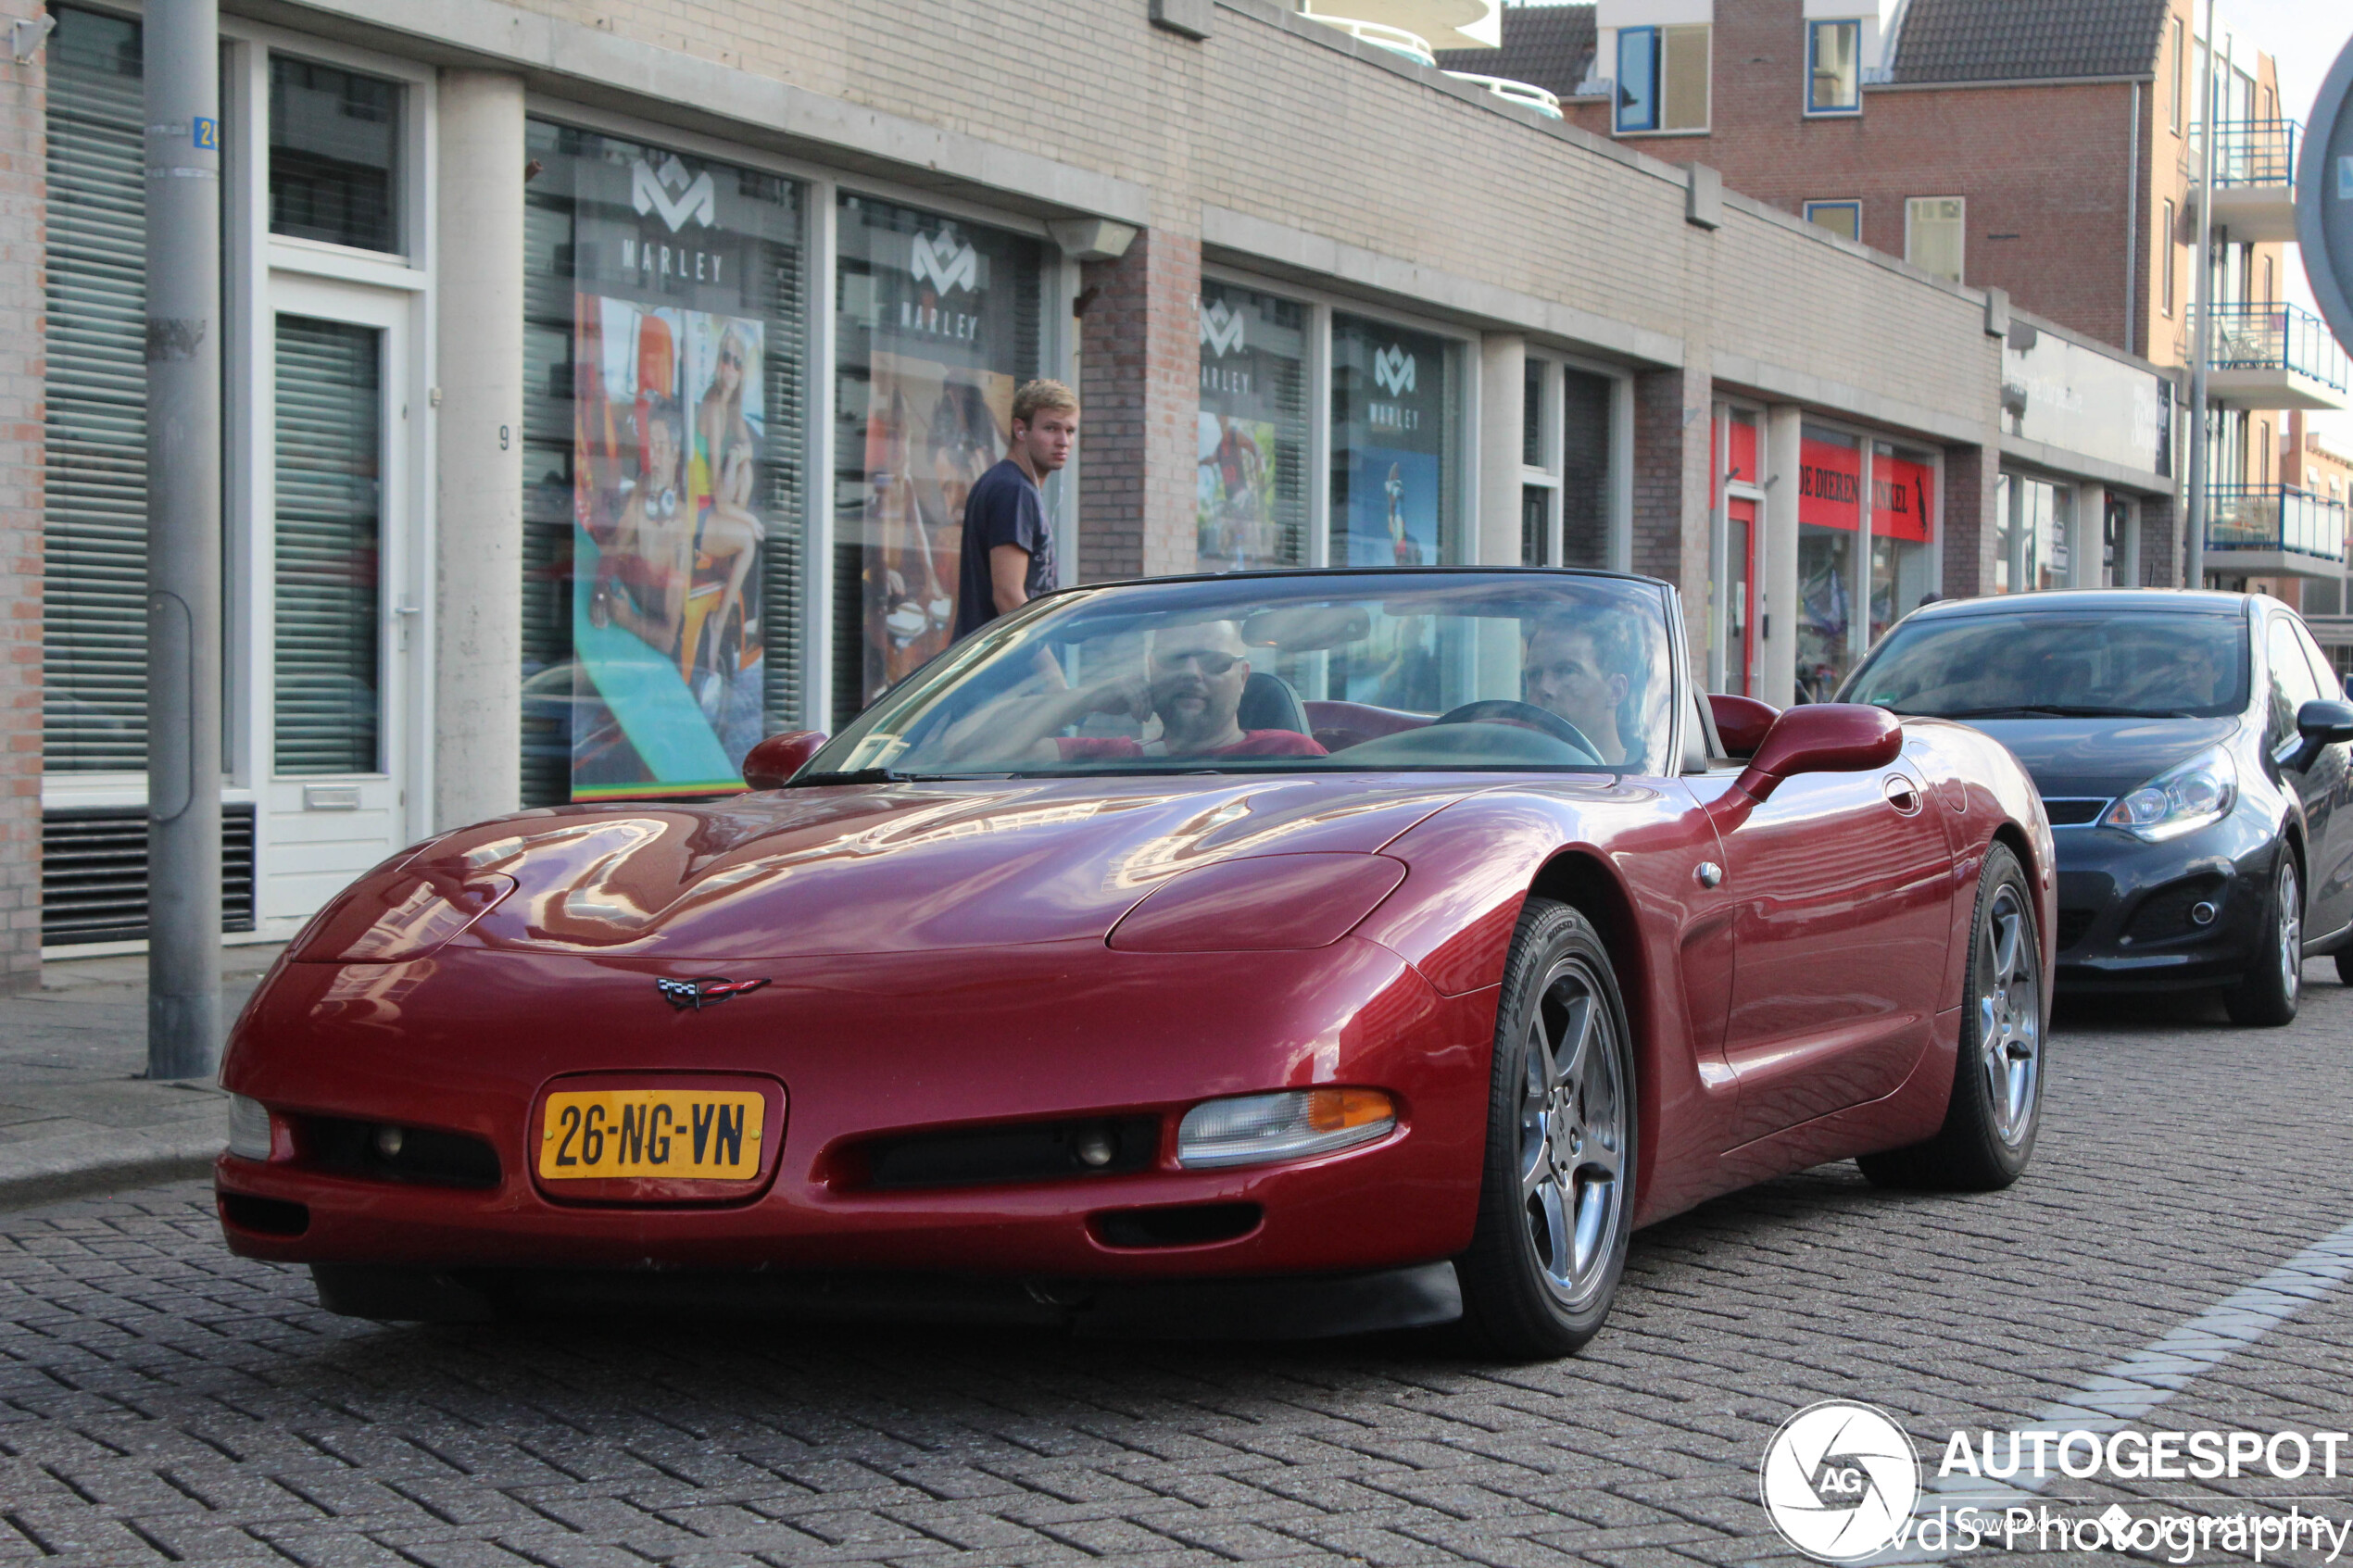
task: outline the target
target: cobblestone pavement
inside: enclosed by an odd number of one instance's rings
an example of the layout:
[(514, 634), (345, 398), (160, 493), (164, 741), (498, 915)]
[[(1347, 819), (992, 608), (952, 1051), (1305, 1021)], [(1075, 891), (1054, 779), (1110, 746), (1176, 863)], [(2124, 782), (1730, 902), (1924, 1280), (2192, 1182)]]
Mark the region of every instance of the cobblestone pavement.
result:
[[(630, 1568), (630, 1564), (1214, 1562), (1731, 1563), (1786, 1559), (1756, 1502), (1757, 1458), (1793, 1410), (1823, 1397), (1864, 1398), (1894, 1412), (1933, 1460), (1952, 1429), (2007, 1428), (2353, 1220), (2347, 1183), (2353, 997), (2317, 961), (2303, 1019), (2288, 1031), (2241, 1031), (2179, 1001), (2061, 1019), (2041, 1149), (2027, 1179), (2006, 1194), (1959, 1198), (1876, 1193), (1847, 1165), (1826, 1167), (1715, 1203), (1640, 1235), (1614, 1322), (1580, 1358), (1527, 1368), (1481, 1364), (1428, 1336), (1273, 1348), (1108, 1344), (1026, 1332), (642, 1322), (435, 1329), (379, 1327), (321, 1314), (303, 1273), (229, 1257), (195, 1184), (0, 1217), (0, 1560), (49, 1564), (298, 1563), (309, 1568)], [(2353, 1411), (2353, 1285), (2345, 1285), (2188, 1384), (2150, 1424), (2343, 1430)], [(2246, 1496), (2353, 1518), (2353, 1480), (2153, 1486), (2136, 1506), (2233, 1512)], [(2071, 1481), (2050, 1495), (2084, 1515), (2109, 1499)]]

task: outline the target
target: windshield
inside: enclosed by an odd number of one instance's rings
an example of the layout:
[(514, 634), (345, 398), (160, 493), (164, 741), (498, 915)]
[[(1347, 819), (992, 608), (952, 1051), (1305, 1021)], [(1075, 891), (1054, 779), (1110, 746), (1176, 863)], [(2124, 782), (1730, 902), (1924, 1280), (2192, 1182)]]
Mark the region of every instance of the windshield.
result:
[(881, 698), (819, 753), (796, 784), (886, 776), (1491, 769), (1666, 772), (1672, 681), (1664, 587), (1640, 581), (1546, 572), (1383, 571), (1226, 577), (1058, 594), (959, 643)]
[(1899, 713), (1960, 718), (2033, 717), (2210, 717), (2239, 713), (2248, 700), (2246, 628), (2237, 616), (2119, 611), (2102, 614), (2029, 612), (1925, 618), (1900, 625), (1848, 682), (1843, 699), (1880, 706)]

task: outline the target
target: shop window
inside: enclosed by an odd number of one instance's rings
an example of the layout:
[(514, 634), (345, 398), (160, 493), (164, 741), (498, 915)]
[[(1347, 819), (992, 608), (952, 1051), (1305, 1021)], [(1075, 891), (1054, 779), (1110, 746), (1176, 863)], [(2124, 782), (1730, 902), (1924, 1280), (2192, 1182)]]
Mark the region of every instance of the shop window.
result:
[(1524, 366), (1522, 423), (1522, 464), (1527, 467), (1541, 467), (1544, 463), (1543, 439), (1543, 402), (1548, 363), (1530, 358)]
[(2187, 64), (2183, 42), (2183, 23), (2177, 17), (2170, 25), (2171, 46), (2169, 54), (2171, 79), (2169, 93), (2169, 129), (2177, 134), (2183, 130), (2184, 93)]
[(1616, 129), (1621, 133), (1705, 131), (1709, 119), (1710, 29), (1705, 25), (1625, 28), (1618, 30)]
[(1826, 229), (1843, 238), (1860, 243), (1861, 204), (1856, 201), (1806, 202), (1804, 207), (1804, 216), (1807, 221)]
[(1809, 115), (1852, 114), (1860, 112), (1860, 47), (1861, 25), (1858, 19), (1809, 22), (1809, 67), (1807, 109)]
[(1957, 197), (1910, 198), (1907, 203), (1906, 260), (1923, 270), (1958, 284), (1963, 279), (1965, 199)]
[(742, 756), (762, 734), (809, 722), (802, 682), (806, 287), (800, 187), (774, 176), (596, 133), (531, 121), (526, 148), (540, 170), (525, 187), (523, 801), (712, 796), (739, 790)]
[(1801, 439), (1799, 501), (1798, 574), (1799, 603), (1795, 642), (1797, 696), (1800, 702), (1828, 701), (1854, 662), (1856, 569), (1861, 531), (1862, 449), (1856, 437), (1807, 427)]
[(2045, 592), (2067, 585), (2070, 565), (2067, 538), (2074, 500), (2073, 487), (2040, 481), (2025, 475), (2006, 474), (1997, 488), (1997, 553), (1995, 566), (1995, 593)]
[(1521, 565), (1540, 568), (1551, 565), (1551, 514), (1554, 491), (1551, 486), (1528, 483), (1521, 485)]
[(1330, 562), (1336, 566), (1424, 566), (1462, 561), (1459, 518), (1462, 461), (1461, 345), (1454, 341), (1368, 320), (1336, 314), (1332, 321), (1332, 411), (1330, 496)]
[(269, 194), (271, 233), (383, 252), (400, 252), (398, 196), (401, 90), (396, 82), (278, 55), (271, 59)]
[(1921, 604), (1932, 586), (1936, 471), (1932, 455), (1881, 443), (1874, 445), (1871, 470), (1872, 507), (1870, 521), (1870, 642), (1875, 643), (1894, 622)]
[(1205, 281), (1200, 295), (1201, 388), (1198, 421), (1197, 571), (1214, 571), (1302, 565), (1306, 562), (1307, 307), (1300, 303), (1229, 284)]
[(380, 772), (380, 739), (381, 343), (377, 329), (282, 314), (275, 322), (273, 768), (281, 776)]
[(1017, 385), (1039, 373), (1043, 247), (1029, 237), (847, 193), (840, 199), (837, 294), (834, 717), (837, 726), (942, 650), (953, 640), (961, 577), (963, 506), (973, 483), (1010, 452), (1012, 402)]

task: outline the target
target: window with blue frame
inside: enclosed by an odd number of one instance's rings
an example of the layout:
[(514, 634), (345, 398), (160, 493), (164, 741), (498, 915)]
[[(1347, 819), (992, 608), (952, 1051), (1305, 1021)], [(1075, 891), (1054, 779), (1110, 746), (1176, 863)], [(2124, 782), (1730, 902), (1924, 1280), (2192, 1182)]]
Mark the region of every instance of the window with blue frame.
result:
[(1655, 131), (1659, 128), (1657, 80), (1658, 28), (1635, 27), (1619, 29), (1617, 82), (1617, 130), (1621, 132)]
[(1706, 132), (1709, 116), (1710, 27), (1703, 25), (1627, 27), (1618, 30), (1615, 130), (1619, 133)]
[(1807, 114), (1814, 116), (1860, 113), (1860, 20), (1837, 20), (1809, 22)]

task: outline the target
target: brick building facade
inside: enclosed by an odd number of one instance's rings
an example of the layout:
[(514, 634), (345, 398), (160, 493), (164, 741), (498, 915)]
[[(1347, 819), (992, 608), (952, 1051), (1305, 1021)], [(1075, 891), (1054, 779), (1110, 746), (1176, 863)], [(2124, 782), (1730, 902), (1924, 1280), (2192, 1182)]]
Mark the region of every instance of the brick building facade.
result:
[[(1265, 0), (1088, 0), (1030, 13), (1017, 31), (981, 0), (919, 0), (888, 15), (842, 0), (704, 4), (569, 0), (232, 0), (224, 8), (230, 561), (227, 809), (246, 835), (244, 923), (256, 940), (286, 935), (344, 880), (424, 833), (507, 806), (726, 792), (749, 736), (839, 722), (942, 646), (952, 616), (961, 489), (1000, 452), (1013, 383), (1039, 372), (1073, 382), (1087, 404), (1078, 460), (1049, 488), (1064, 581), (1353, 558), (1386, 473), (1391, 520), (1430, 560), (1600, 565), (1656, 573), (1683, 588), (1693, 650), (1712, 678), (1780, 702), (1816, 694), (1919, 596), (2002, 587), (2003, 453), (2027, 441), (2051, 480), (2133, 498), (2138, 578), (2171, 561), (2166, 379), (1990, 292), (1850, 244), (1696, 169), (1553, 120)], [(9, 555), (16, 628), (47, 604), (48, 722), (6, 706), (10, 766), (33, 757), (51, 834), (136, 833), (144, 797), (133, 643), (106, 637), (108, 602), (42, 574), (32, 540)], [(136, 347), (107, 334), (137, 282), (51, 236), (48, 342), (76, 356), (48, 373), (51, 501), (37, 529), (88, 581), (137, 582), (136, 476), (60, 489), (61, 432), (84, 451), (136, 409)], [(37, 147), (49, 82), (49, 170), (136, 215), (137, 12), (109, 0), (74, 0), (9, 112)], [(13, 930), (19, 972), (37, 947), (138, 939), (136, 858), (95, 891), (52, 874), (41, 924)], [(683, 608), (671, 615), (630, 571), (631, 531), (696, 518)], [(2004, 405), (2014, 360), (2056, 387), (2096, 387), (2082, 431)], [(38, 157), (7, 196), (7, 245), (42, 248)], [(1844, 515), (1800, 500), (1800, 466), (1829, 464), (1849, 481)], [(1854, 542), (1826, 577), (1797, 545), (1826, 528)], [(0, 893), (35, 876), (31, 838), (8, 839)], [(2076, 579), (2101, 580), (2079, 539)]]

